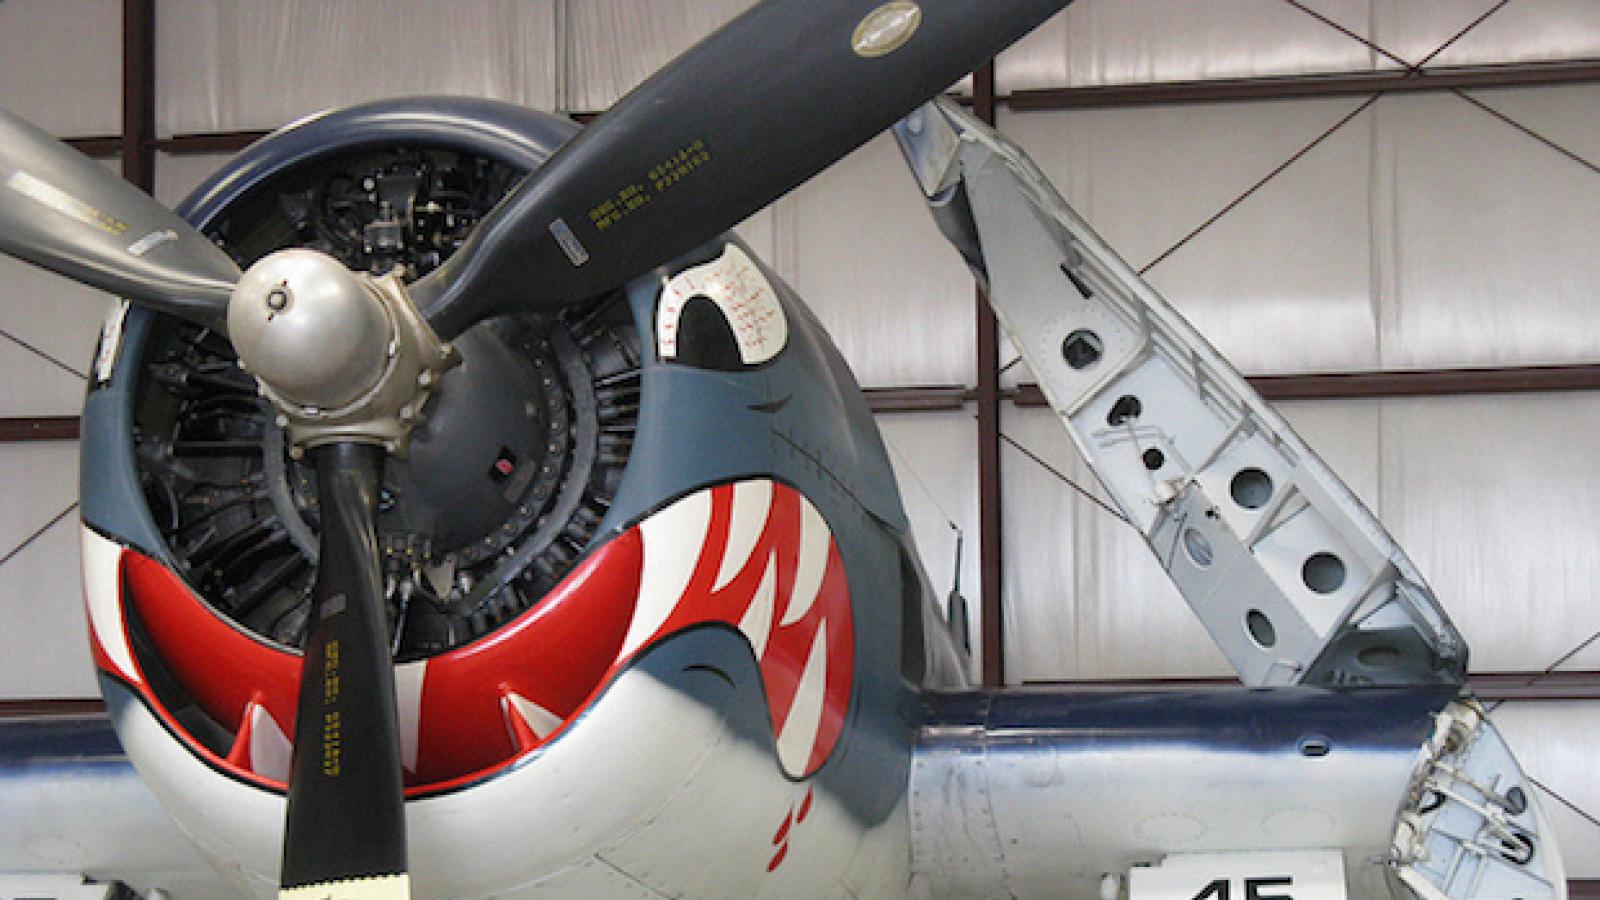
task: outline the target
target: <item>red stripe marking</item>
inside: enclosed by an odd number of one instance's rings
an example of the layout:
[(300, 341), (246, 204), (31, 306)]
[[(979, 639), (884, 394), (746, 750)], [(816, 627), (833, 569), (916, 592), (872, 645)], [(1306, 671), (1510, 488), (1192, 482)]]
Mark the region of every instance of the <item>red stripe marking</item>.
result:
[(769, 873), (773, 871), (782, 863), (786, 856), (788, 851), (788, 844), (781, 845), (772, 858), (767, 867)]

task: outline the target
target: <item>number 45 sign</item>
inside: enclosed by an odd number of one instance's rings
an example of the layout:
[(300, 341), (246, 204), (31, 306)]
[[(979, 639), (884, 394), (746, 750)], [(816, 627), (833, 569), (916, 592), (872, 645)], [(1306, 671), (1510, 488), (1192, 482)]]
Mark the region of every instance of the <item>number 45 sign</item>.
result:
[(1320, 851), (1179, 854), (1167, 857), (1158, 867), (1134, 867), (1129, 874), (1129, 900), (1347, 900), (1342, 852)]
[[(1293, 900), (1293, 895), (1286, 893), (1263, 893), (1263, 888), (1293, 887), (1294, 879), (1290, 876), (1274, 876), (1276, 877), (1243, 878), (1244, 900)], [(1217, 878), (1211, 881), (1193, 900), (1232, 900), (1234, 879)]]

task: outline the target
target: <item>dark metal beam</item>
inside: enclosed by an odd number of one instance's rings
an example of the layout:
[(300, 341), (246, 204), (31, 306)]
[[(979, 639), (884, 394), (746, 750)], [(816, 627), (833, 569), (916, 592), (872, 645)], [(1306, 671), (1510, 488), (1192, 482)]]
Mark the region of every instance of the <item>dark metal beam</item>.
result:
[(154, 0), (123, 0), (123, 28), (122, 129), (120, 146), (123, 177), (147, 192), (153, 189), (154, 177), (155, 90), (154, 85)]
[[(1024, 90), (1001, 96), (961, 96), (954, 98), (980, 112), (1001, 103), (1016, 111), (1130, 107), (1143, 105), (1227, 102), (1458, 90), (1511, 88), (1600, 82), (1600, 58), (1559, 61), (1429, 68), (1415, 74), (1402, 71), (1331, 73), (1268, 77)], [(262, 130), (180, 134), (156, 140), (152, 127), (145, 136), (143, 145), (176, 155), (239, 152), (271, 132)], [(140, 35), (132, 26), (125, 31), (124, 84), (137, 88), (141, 71), (153, 75), (153, 26)], [(63, 140), (91, 156), (110, 157), (126, 149), (126, 136), (79, 136)], [(135, 99), (153, 123), (153, 87), (147, 99), (139, 90), (126, 90), (125, 103)], [(149, 8), (152, 0), (125, 0), (125, 18), (133, 26), (137, 20), (129, 15)], [(574, 120), (586, 123), (601, 115), (601, 110), (569, 113)]]
[[(1585, 670), (1553, 673), (1525, 672), (1497, 672), (1470, 674), (1468, 684), (1479, 699), (1488, 702), (1507, 701), (1559, 702), (1600, 700), (1600, 671)], [(1036, 680), (1025, 682), (1026, 688), (1069, 688), (1073, 690), (1116, 692), (1141, 691), (1178, 691), (1199, 688), (1238, 685), (1238, 678), (1223, 676), (1074, 680)]]
[(122, 153), (123, 139), (121, 135), (107, 135), (105, 136), (71, 137), (62, 139), (63, 142), (89, 157), (101, 159), (118, 157)]
[(1600, 59), (1580, 59), (1550, 62), (1528, 62), (1491, 65), (1427, 68), (1416, 72), (1401, 70), (1312, 74), (1250, 78), (1021, 90), (999, 99), (1014, 111), (1133, 107), (1137, 106), (1361, 96), (1383, 93), (1408, 93), (1543, 86), (1600, 82)]
[(79, 418), (75, 416), (0, 418), (0, 443), (72, 440), (78, 439), (80, 433)]
[(1600, 700), (1600, 671), (1584, 670), (1544, 673), (1526, 672), (1483, 673), (1469, 676), (1469, 682), (1480, 697), (1488, 701), (1587, 701)]
[[(1538, 673), (1484, 673), (1469, 676), (1469, 685), (1480, 699), (1486, 701), (1534, 701), (1543, 702), (1592, 701), (1600, 698), (1600, 672), (1585, 671), (1555, 674), (1541, 677)], [(1188, 676), (1115, 679), (1059, 680), (1031, 680), (1024, 682), (1024, 689), (1065, 689), (1112, 693), (1143, 691), (1177, 691), (1238, 685), (1238, 678), (1224, 676)]]
[[(979, 541), (982, 686), (999, 687), (1005, 684), (1003, 606), (1002, 486), (1000, 468), (1000, 439), (999, 330), (997, 320), (981, 287), (975, 293), (977, 382), (972, 398), (977, 408), (978, 438)], [(992, 60), (973, 73), (973, 115), (988, 124), (995, 124), (995, 68)]]
[[(1015, 111), (1127, 107), (1144, 105), (1247, 101), (1457, 90), (1514, 88), (1600, 82), (1600, 58), (1575, 60), (1429, 68), (1415, 74), (1401, 71), (1330, 73), (1236, 79), (1223, 79), (1024, 90), (985, 99), (988, 107), (1003, 103)], [(152, 129), (145, 140), (161, 151), (179, 155), (238, 152), (271, 132), (260, 130), (181, 134), (156, 140)], [(153, 76), (153, 27), (137, 34), (134, 27), (125, 31), (124, 83), (138, 86), (127, 78), (147, 71)], [(90, 156), (109, 157), (125, 149), (123, 136), (77, 136), (63, 139)], [(125, 22), (136, 23), (129, 15), (149, 8), (152, 0), (125, 0)], [(584, 124), (598, 117), (603, 111), (570, 112), (572, 118)], [(139, 91), (130, 91), (153, 120), (153, 89), (147, 103)], [(956, 96), (957, 101), (982, 112), (979, 97)]]
[(960, 385), (942, 385), (898, 388), (864, 388), (863, 392), (870, 408), (875, 413), (887, 413), (961, 410), (972, 396), (972, 392)]
[(168, 138), (156, 139), (153, 145), (160, 151), (174, 155), (229, 154), (239, 152), (272, 132), (252, 130), (245, 131), (220, 132), (176, 135)]
[[(1269, 400), (1285, 400), (1464, 395), (1494, 393), (1546, 393), (1566, 391), (1600, 391), (1600, 364), (1579, 365), (1426, 370), (1399, 372), (1327, 373), (1318, 374), (1250, 376), (1247, 380)], [(867, 403), (874, 413), (902, 413), (959, 410), (979, 400), (980, 390), (957, 385), (928, 385), (924, 386), (864, 388)], [(0, 444), (20, 441), (77, 439), (78, 433), (77, 417), (27, 417), (0, 419)], [(1044, 406), (1044, 399), (1035, 384), (1023, 384), (1015, 389), (996, 391), (1000, 398), (1010, 397), (1016, 405), (1026, 407)]]
[[(1269, 401), (1293, 400), (1445, 396), (1511, 393), (1541, 393), (1600, 390), (1600, 364), (1575, 364), (1571, 365), (1503, 367), (1248, 376), (1246, 380)], [(1023, 384), (1014, 390), (1013, 399), (1016, 405), (1025, 407), (1046, 405), (1036, 384)]]
[(50, 699), (22, 699), (0, 700), (0, 719), (101, 716), (107, 713), (105, 702), (99, 699)]
[(1269, 400), (1378, 397), (1431, 396), (1530, 392), (1537, 393), (1569, 391), (1600, 390), (1600, 364), (1468, 368), (1373, 372), (1254, 376), (1247, 380)]
[[(1571, 364), (1565, 365), (1489, 367), (1472, 368), (1248, 376), (1246, 380), (1269, 401), (1469, 395), (1507, 393), (1549, 393), (1573, 391), (1600, 391), (1600, 364)], [(869, 404), (875, 412), (911, 412), (929, 410), (952, 410), (977, 399), (977, 390), (951, 385), (865, 388)], [(1014, 389), (1001, 390), (1001, 397), (1010, 396), (1018, 406), (1029, 407), (1045, 405), (1037, 384), (1025, 383)]]

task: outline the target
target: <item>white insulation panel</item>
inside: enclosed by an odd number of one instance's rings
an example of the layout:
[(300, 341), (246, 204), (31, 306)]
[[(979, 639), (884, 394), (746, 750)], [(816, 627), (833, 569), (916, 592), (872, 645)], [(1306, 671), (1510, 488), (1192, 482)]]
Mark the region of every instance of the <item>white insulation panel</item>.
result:
[[(1022, 90), (1158, 81), (1183, 81), (1370, 69), (1374, 56), (1367, 48), (1279, 0), (1119, 0), (1079, 0), (997, 58), (996, 89), (1001, 94)], [(1366, 28), (1369, 12), (1366, 0), (1316, 0), (1308, 5), (1354, 31)]]
[[(1600, 329), (1570, 327), (1593, 314), (1594, 297), (1600, 293), (1600, 258), (1588, 250), (1600, 228), (1600, 181), (1589, 168), (1453, 95), (1390, 96), (1357, 113), (1361, 100), (1338, 99), (1004, 115), (1001, 126), (1024, 146), (1088, 220), (1211, 340), (1247, 374), (1587, 362), (1600, 357)], [(1569, 114), (1600, 101), (1594, 85), (1482, 93), (1484, 102), (1530, 127), (1548, 127), (1578, 154), (1600, 151), (1600, 119)], [(1352, 113), (1354, 117), (1292, 163), (1284, 161)]]
[(1112, 110), (1009, 114), (1000, 126), (1019, 141), (1074, 206), (1134, 268), (1149, 269), (1148, 279), (1237, 366), (1248, 373), (1371, 369), (1377, 365), (1376, 323), (1371, 298), (1369, 203), (1371, 120), (1364, 113), (1179, 247), (1190, 236), (1294, 154), (1360, 106), (1360, 100), (1338, 99), (1258, 104), (1216, 104)]
[[(1298, 432), (1380, 518), (1415, 562), (1469, 643), (1473, 671), (1540, 671), (1600, 629), (1593, 585), (1600, 582), (1600, 522), (1589, 512), (1600, 506), (1600, 463), (1591, 450), (1600, 440), (1600, 399), (1593, 394), (1508, 395), (1470, 397), (1294, 402), (1278, 406)], [(1003, 450), (1008, 681), (1230, 673), (1136, 534), (1019, 453)], [(1006, 432), (1079, 484), (1103, 495), (1047, 409), (1007, 410)], [(1567, 669), (1600, 669), (1600, 644), (1568, 660)], [(1107, 565), (1120, 569), (1108, 579)]]
[[(996, 76), (998, 92), (1164, 81), (1188, 81), (1399, 69), (1402, 63), (1453, 66), (1586, 58), (1600, 55), (1600, 7), (1589, 0), (1540, 0), (1499, 4), (1497, 0), (1457, 0), (1421, 4), (1415, 0), (1303, 0), (1308, 13), (1280, 0), (1078, 0), (998, 58)], [(1456, 35), (1482, 18), (1482, 22), (1455, 41)]]
[(174, 207), (187, 197), (190, 192), (217, 171), (228, 159), (228, 155), (208, 154), (192, 154), (178, 155), (162, 152), (157, 154), (156, 160), (153, 196), (167, 206)]
[(0, 506), (0, 555), (16, 553), (5, 565), (0, 586), (0, 682), (0, 699), (98, 696), (89, 649), (78, 567), (78, 514), (73, 510), (33, 538), (34, 534), (76, 503), (78, 482), (76, 441), (0, 445), (0, 485), (6, 485), (5, 501)]
[(114, 136), (121, 132), (122, 92), (122, 4), (116, 0), (28, 0), (0, 4), (0, 105), (54, 134), (62, 136)]
[[(1406, 548), (1472, 647), (1472, 667), (1478, 671), (1540, 671), (1600, 628), (1600, 603), (1595, 603), (1595, 585), (1600, 583), (1600, 521), (1594, 514), (1600, 503), (1600, 396), (1586, 393), (1382, 400), (1382, 501), (1377, 512), (1402, 546)], [(1568, 669), (1600, 669), (1600, 645), (1570, 660)]]
[[(86, 385), (81, 375), (88, 372), (102, 324), (115, 302), (109, 295), (77, 285), (45, 271), (7, 257), (0, 257), (0, 330), (12, 338), (0, 337), (0, 382), (10, 387), (0, 392), (0, 417), (77, 415)], [(9, 452), (9, 445), (0, 445), (0, 453)]]
[(157, 134), (269, 129), (328, 108), (392, 96), (442, 94), (493, 97), (549, 110), (557, 105), (558, 71), (556, 0), (454, 0), (448, 3), (407, 3), (399, 13), (396, 4), (382, 0), (344, 0), (338, 4), (310, 0), (161, 0), (156, 4)]
[[(1449, 3), (1418, 3), (1413, 0), (1371, 0), (1371, 29), (1359, 32), (1414, 65), (1427, 60), (1434, 66), (1480, 65), (1524, 61), (1541, 61), (1592, 57), (1600, 54), (1600, 6), (1589, 0), (1540, 0), (1502, 4), (1497, 0), (1453, 0)], [(1469, 26), (1475, 26), (1458, 40), (1450, 40)]]
[[(1600, 234), (1600, 180), (1594, 172), (1455, 96), (1388, 97), (1376, 105), (1374, 212), (1383, 363), (1388, 369), (1590, 361), (1600, 358), (1600, 328), (1596, 328), (1595, 296), (1600, 295), (1600, 256), (1594, 253), (1595, 237)], [(1574, 110), (1591, 109), (1600, 95), (1593, 86), (1545, 89), (1534, 94), (1482, 92), (1487, 104), (1509, 96), (1518, 113), (1548, 120), (1563, 110), (1579, 121), (1567, 129), (1596, 143), (1600, 128), (1595, 116), (1572, 116)]]
[(846, 357), (863, 386), (971, 384), (975, 377), (975, 296), (972, 278), (964, 263), (937, 230), (892, 138), (884, 134), (795, 190), (773, 207), (776, 264), (781, 275), (807, 300)]
[(666, 63), (730, 19), (754, 4), (754, 0), (568, 0), (566, 31), (568, 39), (567, 109), (582, 112), (602, 111)]

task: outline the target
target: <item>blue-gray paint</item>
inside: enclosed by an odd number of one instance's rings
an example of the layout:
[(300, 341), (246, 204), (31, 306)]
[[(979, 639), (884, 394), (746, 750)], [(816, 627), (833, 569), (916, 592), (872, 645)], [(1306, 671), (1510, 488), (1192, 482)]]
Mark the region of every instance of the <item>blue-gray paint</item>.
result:
[(1299, 753), (1300, 742), (1309, 736), (1328, 739), (1334, 752), (1351, 749), (1417, 749), (1433, 729), (1433, 716), (1457, 694), (1449, 685), (1409, 688), (1219, 688), (1199, 690), (1127, 692), (1073, 690), (931, 693), (924, 696), (925, 717), (921, 745), (929, 750), (981, 741), (995, 747), (1011, 735), (1022, 735), (1066, 749), (1153, 748), (1176, 746), (1256, 753)]
[(248, 192), (282, 171), (314, 160), (359, 149), (401, 145), (440, 145), (467, 149), (523, 171), (531, 171), (581, 129), (571, 120), (506, 102), (476, 98), (440, 96), (381, 100), (320, 114), (286, 127), (249, 147), (192, 192), (177, 208), (178, 213), (201, 227)]
[[(856, 677), (846, 733), (817, 779), (864, 821), (875, 824), (893, 811), (907, 784), (911, 740), (919, 713), (913, 691), (899, 676), (902, 597), (900, 557), (908, 525), (884, 446), (853, 376), (819, 323), (789, 287), (763, 266), (779, 295), (789, 326), (789, 344), (774, 361), (737, 373), (698, 370), (655, 360), (653, 335), (660, 271), (638, 278), (626, 289), (644, 349), (643, 398), (638, 434), (623, 483), (599, 534), (613, 535), (691, 491), (748, 477), (773, 477), (803, 492), (823, 515), (837, 539), (855, 602)], [(406, 143), (461, 146), (518, 168), (531, 169), (576, 131), (572, 122), (507, 104), (456, 97), (377, 102), (324, 115), (263, 139), (199, 187), (178, 210), (202, 228), (273, 176), (291, 166), (355, 149)], [(85, 410), (82, 469), (85, 520), (101, 531), (171, 564), (143, 497), (132, 453), (133, 391), (155, 318), (138, 310), (130, 313), (114, 378), (91, 391)], [(662, 680), (724, 710), (738, 733), (770, 745), (774, 738), (763, 699), (758, 671), (746, 643), (726, 629), (697, 629), (669, 640), (640, 659)], [(737, 697), (720, 699), (703, 672), (674, 664), (695, 657), (736, 675)], [(726, 237), (685, 256), (662, 271), (676, 271), (720, 254)], [(114, 710), (131, 701), (122, 690), (107, 691)]]
[[(179, 204), (177, 212), (203, 231), (218, 215), (275, 175), (295, 165), (363, 148), (404, 144), (447, 145), (467, 149), (523, 171), (532, 171), (580, 128), (568, 119), (499, 101), (459, 97), (424, 97), (384, 100), (317, 115), (264, 138), (228, 162)], [(136, 308), (129, 312), (111, 381), (90, 387), (82, 419), (80, 495), (85, 523), (170, 565), (172, 560), (145, 503), (134, 458), (132, 436), (134, 391), (156, 314)]]

